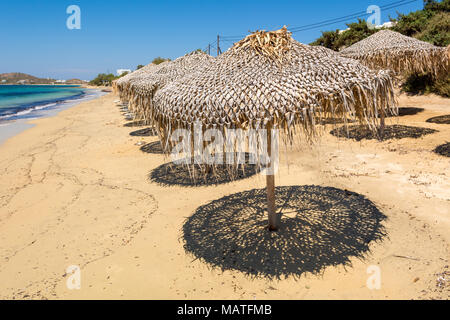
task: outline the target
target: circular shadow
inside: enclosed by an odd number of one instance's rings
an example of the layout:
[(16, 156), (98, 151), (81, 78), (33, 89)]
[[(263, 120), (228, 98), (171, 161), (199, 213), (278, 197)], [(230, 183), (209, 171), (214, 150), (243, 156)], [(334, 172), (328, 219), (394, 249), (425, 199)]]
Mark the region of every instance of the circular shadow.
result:
[[(383, 140), (397, 139), (408, 138), (418, 138), (422, 136), (438, 132), (437, 130), (427, 128), (415, 127), (400, 125), (390, 125), (385, 127), (384, 132)], [(353, 139), (357, 141), (366, 140), (379, 139), (379, 136), (371, 130), (366, 126), (349, 126), (347, 130), (344, 126), (333, 130), (329, 133), (337, 137), (344, 137), (349, 139)]]
[(450, 157), (450, 143), (446, 143), (446, 144), (441, 145), (437, 147), (434, 151), (436, 153), (443, 156)]
[(129, 122), (125, 124), (124, 123), (124, 127), (140, 127), (149, 125), (144, 121), (142, 120), (138, 120), (140, 121), (135, 121)]
[(442, 124), (450, 124), (450, 115), (442, 115), (444, 116), (439, 116), (431, 118), (427, 120), (425, 121), (429, 123)]
[(258, 173), (260, 169), (258, 165), (249, 163), (249, 154), (245, 152), (245, 163), (239, 166), (237, 171), (233, 165), (218, 164), (211, 168), (209, 172), (205, 173), (205, 168), (196, 164), (189, 164), (191, 165), (168, 163), (164, 164), (152, 170), (149, 177), (151, 181), (159, 184), (163, 186), (173, 186), (175, 185), (187, 187), (191, 187), (210, 186), (228, 183), (234, 181), (248, 178)]
[[(397, 115), (390, 113), (386, 114), (386, 118), (393, 117), (398, 117), (403, 116), (414, 115), (424, 111), (425, 110), (424, 108), (410, 107), (401, 107), (397, 109), (399, 110)], [(331, 118), (327, 119), (320, 120), (320, 124), (324, 125), (331, 124), (340, 124), (344, 123), (343, 119), (339, 118)], [(355, 123), (356, 121), (351, 119), (347, 119), (347, 123)]]
[(146, 153), (153, 154), (164, 154), (163, 151), (160, 141), (156, 141), (142, 146), (140, 149), (142, 151)]
[(410, 107), (401, 107), (399, 108), (398, 109), (398, 115), (390, 114), (387, 115), (387, 117), (406, 116), (411, 115), (415, 115), (419, 113), (424, 111), (424, 108)]
[(270, 233), (267, 228), (266, 189), (256, 189), (233, 194), (211, 202), (198, 208), (192, 216), (188, 218), (183, 227), (184, 247), (186, 251), (215, 267), (225, 270), (237, 270), (252, 276), (261, 276), (271, 278), (278, 278), (291, 276), (298, 277), (306, 272), (318, 273), (328, 266), (350, 265), (350, 257), (362, 258), (369, 250), (369, 244), (382, 238), (385, 234), (381, 223), (386, 217), (378, 210), (374, 204), (363, 196), (355, 193), (330, 187), (310, 186), (276, 187), (276, 200), (277, 212), (282, 214), (280, 230)]
[(145, 129), (140, 129), (132, 132), (131, 131), (130, 136), (134, 136), (145, 137), (155, 136), (157, 135), (155, 130), (152, 128), (143, 128)]

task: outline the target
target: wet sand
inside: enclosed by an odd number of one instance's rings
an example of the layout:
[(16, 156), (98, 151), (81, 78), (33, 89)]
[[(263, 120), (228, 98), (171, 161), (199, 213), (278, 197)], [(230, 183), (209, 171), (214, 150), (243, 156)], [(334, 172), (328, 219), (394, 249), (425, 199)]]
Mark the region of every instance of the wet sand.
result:
[[(373, 140), (353, 141), (324, 134), (320, 143), (312, 148), (307, 147), (281, 154), (280, 170), (276, 177), (276, 186), (305, 186), (332, 187), (360, 194), (372, 202), (384, 217), (377, 227), (384, 235), (360, 248), (357, 256), (345, 255), (341, 249), (349, 237), (358, 238), (358, 229), (353, 230), (353, 235), (346, 234), (337, 215), (337, 225), (323, 226), (319, 216), (312, 225), (327, 235), (340, 233), (342, 243), (323, 241), (312, 258), (318, 273), (305, 272), (285, 278), (246, 275), (241, 269), (255, 267), (251, 261), (238, 261), (235, 269), (223, 266), (218, 262), (213, 266), (200, 256), (203, 248), (192, 246), (193, 251), (186, 252), (184, 229), (189, 219), (197, 216), (199, 208), (224, 197), (265, 186), (265, 178), (259, 175), (217, 186), (190, 187), (161, 185), (148, 179), (151, 171), (169, 161), (161, 155), (142, 152), (140, 146), (157, 141), (156, 137), (129, 134), (143, 128), (124, 126), (127, 122), (114, 101), (116, 96), (110, 94), (66, 110), (53, 117), (31, 121), (35, 126), (6, 141), (0, 148), (0, 298), (29, 299), (117, 298), (124, 299), (449, 299), (449, 283), (442, 287), (436, 285), (440, 273), (449, 272), (450, 245), (450, 159), (431, 152), (439, 145), (446, 143), (450, 134), (450, 126), (424, 122), (429, 118), (450, 113), (450, 100), (434, 96), (400, 97), (400, 107), (418, 107), (426, 109), (418, 114), (389, 119), (388, 123), (436, 129), (440, 131), (417, 139), (408, 138), (381, 142)], [(225, 238), (220, 229), (228, 226), (218, 220), (209, 232), (218, 234), (214, 241), (235, 244), (234, 254), (250, 254), (240, 242)], [(71, 264), (81, 267), (81, 290), (69, 290), (65, 282), (70, 276), (65, 271)], [(378, 266), (381, 273), (381, 288), (370, 290), (366, 284), (371, 266)], [(318, 258), (321, 253), (338, 252), (334, 264)], [(300, 237), (289, 240), (294, 244), (307, 234), (307, 223), (298, 230)], [(263, 245), (254, 252), (268, 255)], [(282, 268), (282, 262), (276, 260), (272, 266)], [(308, 235), (315, 235), (313, 227)], [(364, 229), (364, 221), (358, 221)]]

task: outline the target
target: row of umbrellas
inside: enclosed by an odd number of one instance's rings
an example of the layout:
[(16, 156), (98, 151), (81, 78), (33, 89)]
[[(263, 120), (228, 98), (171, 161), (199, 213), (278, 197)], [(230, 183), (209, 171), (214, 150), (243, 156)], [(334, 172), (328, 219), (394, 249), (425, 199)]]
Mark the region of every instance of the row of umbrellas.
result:
[[(330, 122), (351, 119), (357, 120), (375, 130), (381, 115), (396, 112), (392, 72), (384, 69), (399, 66), (402, 71), (405, 64), (422, 69), (432, 67), (437, 69), (438, 63), (424, 63), (426, 54), (433, 59), (442, 59), (441, 67), (448, 67), (448, 55), (444, 60), (445, 49), (427, 46), (418, 46), (409, 53), (414, 44), (406, 41), (404, 59), (400, 59), (402, 44), (394, 48), (395, 37), (392, 32), (380, 31), (378, 37), (368, 38), (340, 53), (321, 47), (302, 44), (293, 39), (289, 31), (285, 27), (276, 31), (257, 31), (244, 38), (227, 51), (215, 58), (199, 51), (159, 65), (149, 65), (117, 80), (113, 85), (123, 102), (129, 102), (129, 108), (139, 117), (156, 128), (162, 143), (168, 153), (168, 139), (176, 129), (192, 130), (195, 124), (200, 123), (203, 130), (218, 129), (226, 140), (229, 129), (268, 129), (267, 141), (269, 156), (272, 144), (270, 130), (275, 129), (282, 133), (287, 146), (293, 144), (298, 133), (302, 133), (309, 139), (317, 136), (317, 123), (324, 121)], [(266, 175), (269, 230), (276, 230), (280, 223), (275, 206), (275, 184), (273, 174)], [(372, 58), (378, 54), (375, 44), (381, 46), (380, 38), (385, 39), (386, 50), (394, 50), (398, 55), (385, 54), (382, 58)], [(266, 156), (266, 151), (258, 147), (256, 157)], [(377, 61), (385, 63), (373, 68), (372, 64)], [(411, 62), (415, 56), (421, 56), (419, 62)], [(390, 56), (397, 62), (385, 62)], [(363, 59), (363, 64), (355, 59)]]

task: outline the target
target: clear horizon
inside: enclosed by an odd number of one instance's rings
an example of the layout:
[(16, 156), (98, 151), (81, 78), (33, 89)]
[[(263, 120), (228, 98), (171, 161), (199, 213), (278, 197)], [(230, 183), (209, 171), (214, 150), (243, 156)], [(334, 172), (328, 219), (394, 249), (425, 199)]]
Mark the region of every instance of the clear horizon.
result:
[[(9, 1), (0, 3), (0, 33), (4, 49), (0, 51), (0, 73), (20, 72), (43, 78), (91, 80), (99, 73), (116, 73), (117, 69), (135, 69), (137, 65), (150, 63), (157, 56), (174, 59), (199, 48), (204, 49), (211, 43), (215, 42), (218, 34), (224, 37), (221, 46), (222, 52), (226, 50), (238, 36), (243, 37), (249, 30), (264, 29), (277, 29), (284, 25), (291, 29), (297, 27), (337, 18), (366, 10), (370, 5), (385, 6), (399, 1), (391, 0), (337, 1), (325, 0), (319, 2), (283, 0), (277, 2), (269, 1), (185, 1), (175, 0), (155, 3), (147, 1), (109, 1), (107, 5), (99, 0), (63, 1), (42, 1), (31, 0), (18, 2)], [(296, 33), (292, 37), (303, 43), (310, 43), (320, 36), (322, 31), (347, 28), (345, 23), (355, 22), (356, 18)], [(413, 1), (397, 7), (381, 11), (381, 23), (389, 22), (389, 17), (397, 18), (397, 12), (406, 14), (423, 8), (423, 1)], [(81, 29), (68, 29), (66, 23), (70, 15), (65, 10), (71, 5), (78, 5), (81, 11)], [(215, 55), (216, 47), (212, 46), (211, 53)]]

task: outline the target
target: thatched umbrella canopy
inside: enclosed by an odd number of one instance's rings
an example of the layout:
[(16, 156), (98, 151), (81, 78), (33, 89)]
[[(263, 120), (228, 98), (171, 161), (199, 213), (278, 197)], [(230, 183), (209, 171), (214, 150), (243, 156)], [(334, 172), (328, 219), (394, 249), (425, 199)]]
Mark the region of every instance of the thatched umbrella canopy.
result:
[[(293, 39), (285, 27), (277, 31), (268, 32), (258, 31), (246, 37), (220, 56), (216, 58), (215, 62), (200, 68), (195, 72), (173, 82), (155, 94), (152, 119), (158, 130), (164, 145), (175, 129), (192, 130), (196, 122), (200, 122), (204, 131), (210, 128), (220, 129), (226, 140), (230, 129), (236, 128), (247, 129), (279, 129), (286, 143), (290, 144), (296, 140), (295, 132), (302, 131), (310, 138), (316, 135), (316, 122), (322, 118), (355, 118), (375, 129), (378, 112), (395, 107), (392, 79), (385, 71), (375, 72), (364, 66), (355, 60), (344, 58), (321, 47), (317, 47), (301, 44)], [(275, 211), (274, 178), (273, 173), (267, 175), (267, 189), (269, 224), (269, 229), (277, 230), (279, 218)], [(267, 151), (260, 148), (256, 149), (258, 159), (267, 156), (271, 156), (271, 134), (267, 134)]]
[(394, 71), (398, 74), (422, 73), (429, 72), (436, 76), (449, 71), (449, 57), (446, 48), (438, 47), (426, 42), (389, 30), (382, 30), (340, 51), (343, 56), (359, 60), (362, 63), (371, 68), (376, 70), (383, 69), (389, 69)]
[(124, 102), (128, 102), (129, 96), (129, 88), (132, 81), (139, 79), (159, 69), (163, 64), (156, 65), (152, 63), (149, 64), (114, 81), (112, 85), (115, 92), (119, 94), (120, 99)]
[(129, 83), (129, 90), (128, 88), (130, 105), (138, 117), (142, 117), (144, 120), (149, 118), (152, 108), (152, 101), (156, 90), (162, 89), (165, 85), (190, 73), (196, 70), (199, 66), (211, 63), (215, 58), (201, 51), (194, 51), (194, 52), (187, 54), (172, 61), (162, 64), (158, 69), (146, 74), (141, 77), (132, 79)]

